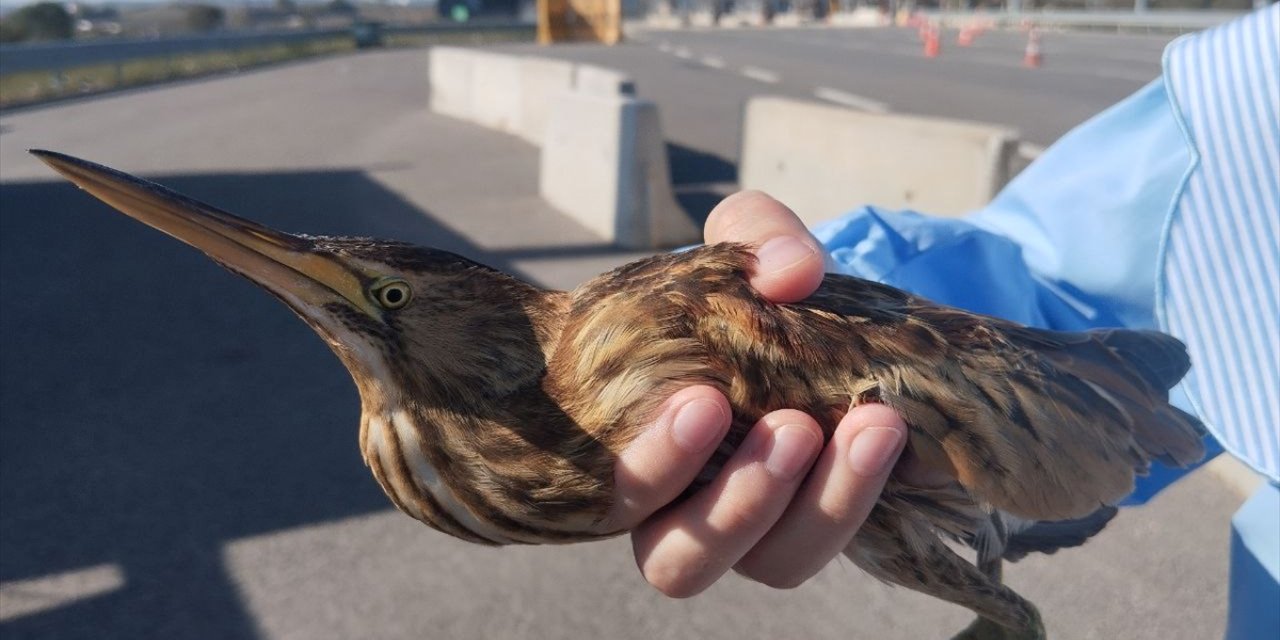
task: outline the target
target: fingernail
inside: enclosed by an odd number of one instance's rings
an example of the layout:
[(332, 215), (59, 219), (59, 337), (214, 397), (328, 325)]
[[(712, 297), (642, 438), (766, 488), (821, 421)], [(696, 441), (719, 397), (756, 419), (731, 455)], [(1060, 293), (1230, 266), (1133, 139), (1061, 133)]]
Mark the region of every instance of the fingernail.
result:
[(690, 453), (701, 452), (721, 436), (728, 424), (728, 417), (718, 403), (704, 399), (697, 399), (687, 403), (678, 410), (672, 424), (672, 436), (679, 446)]
[(814, 248), (808, 244), (793, 236), (779, 236), (766, 241), (757, 252), (760, 270), (766, 272), (774, 272), (783, 271), (813, 256), (816, 252)]
[(788, 481), (793, 479), (805, 469), (813, 458), (818, 444), (817, 440), (808, 429), (798, 425), (785, 425), (774, 431), (772, 446), (765, 461), (766, 470), (777, 479)]
[(903, 436), (900, 430), (881, 427), (873, 427), (862, 430), (852, 441), (848, 455), (849, 464), (857, 475), (868, 477), (875, 477), (887, 472), (888, 468), (899, 452), (899, 444)]

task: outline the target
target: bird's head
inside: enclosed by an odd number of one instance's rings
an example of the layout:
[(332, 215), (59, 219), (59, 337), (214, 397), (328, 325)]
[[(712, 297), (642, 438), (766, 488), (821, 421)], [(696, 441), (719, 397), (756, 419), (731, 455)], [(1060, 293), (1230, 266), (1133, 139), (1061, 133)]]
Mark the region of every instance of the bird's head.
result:
[[(523, 390), (537, 387), (556, 330), (559, 292), (548, 292), (452, 253), (399, 242), (295, 235), (268, 228), (108, 167), (53, 152), (33, 151), (39, 158), (81, 188), (124, 213), (198, 249), (227, 268), (252, 280), (288, 305), (317, 332), (346, 365), (358, 387), (363, 405), (361, 436), (363, 452), (380, 483), (402, 509), (437, 528), (479, 542), (509, 541), (510, 536), (473, 535), (487, 528), (458, 505), (457, 492), (439, 489), (440, 479), (451, 485), (474, 484), (491, 474), (482, 455), (485, 449), (505, 450), (489, 426), (498, 422), (504, 409), (499, 400), (521, 389), (526, 404), (539, 402)], [(455, 526), (443, 525), (439, 514), (451, 513)], [(462, 500), (472, 505), (487, 502), (482, 495)], [(517, 433), (514, 441), (535, 440)]]
[(288, 305), (326, 341), (352, 373), (366, 401), (395, 401), (375, 396), (405, 394), (419, 398), (473, 393), (481, 382), (477, 376), (509, 378), (517, 368), (537, 367), (542, 353), (519, 353), (525, 345), (541, 343), (528, 316), (544, 303), (540, 290), (498, 271), (449, 252), (401, 242), (363, 238), (306, 236), (284, 233), (192, 199), (161, 186), (97, 164), (55, 152), (31, 152), (81, 188), (124, 213), (198, 249), (223, 266), (255, 282)]

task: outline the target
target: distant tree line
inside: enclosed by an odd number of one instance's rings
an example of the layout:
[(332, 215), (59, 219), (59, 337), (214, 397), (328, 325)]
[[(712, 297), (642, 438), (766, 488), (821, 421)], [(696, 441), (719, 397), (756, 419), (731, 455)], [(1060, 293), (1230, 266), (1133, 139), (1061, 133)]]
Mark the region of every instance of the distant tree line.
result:
[[(76, 18), (59, 2), (40, 2), (23, 7), (0, 21), (0, 42), (43, 41), (71, 39), (75, 34)], [(227, 22), (224, 9), (212, 4), (180, 4), (186, 28), (195, 32), (208, 32), (223, 28)]]
[(0, 42), (63, 40), (71, 38), (74, 32), (74, 20), (63, 4), (52, 2), (41, 2), (25, 6), (0, 21)]
[(197, 32), (208, 32), (216, 30), (224, 26), (226, 18), (225, 11), (221, 7), (210, 5), (197, 4), (187, 6), (185, 10), (185, 19), (188, 29)]

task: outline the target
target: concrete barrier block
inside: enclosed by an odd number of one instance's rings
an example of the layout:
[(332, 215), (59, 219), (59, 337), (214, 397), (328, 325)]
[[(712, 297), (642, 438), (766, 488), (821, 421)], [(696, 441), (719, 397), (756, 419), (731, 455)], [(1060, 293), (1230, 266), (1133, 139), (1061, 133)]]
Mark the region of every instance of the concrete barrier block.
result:
[(700, 240), (700, 230), (680, 208), (673, 195), (657, 106), (652, 102), (619, 95), (606, 96), (585, 94), (576, 91), (563, 94), (556, 100), (541, 151), (539, 188), (544, 199), (604, 238), (625, 248), (648, 249), (678, 246)]
[(682, 22), (679, 16), (674, 14), (659, 14), (655, 13), (647, 16), (644, 21), (644, 24), (653, 28), (668, 28), (672, 29), (682, 27)]
[(892, 26), (892, 18), (886, 14), (882, 14), (879, 10), (871, 7), (859, 7), (850, 12), (840, 12), (833, 14), (829, 17), (829, 24), (838, 26), (866, 28), (888, 26)]
[(520, 57), (477, 51), (472, 51), (471, 99), (471, 119), (478, 124), (504, 132), (515, 133), (522, 118), (521, 75), (522, 66)]
[(518, 88), (520, 104), (520, 114), (515, 133), (532, 144), (541, 145), (545, 136), (552, 103), (556, 96), (570, 90), (573, 84), (575, 71), (573, 63), (565, 61), (530, 57), (520, 58), (520, 84)]
[(773, 25), (779, 27), (796, 27), (812, 20), (811, 19), (794, 12), (782, 12), (773, 17)]
[(575, 68), (574, 89), (580, 92), (595, 95), (605, 96), (624, 95), (633, 96), (636, 92), (635, 82), (630, 76), (620, 71), (588, 64), (578, 64)]
[(688, 15), (689, 25), (696, 27), (711, 27), (715, 26), (715, 18), (710, 10), (699, 10), (697, 11), (691, 11)]
[(743, 188), (762, 190), (790, 206), (809, 226), (864, 205), (916, 209), (933, 214), (959, 216), (986, 204), (1010, 178), (1010, 167), (1017, 145), (1017, 131), (996, 126), (951, 120), (869, 113), (836, 106), (776, 97), (760, 97), (748, 101), (744, 118), (739, 180)]
[(430, 107), (432, 111), (453, 117), (471, 119), (472, 91), (472, 67), (474, 52), (456, 47), (432, 47), (429, 52), (429, 67)]

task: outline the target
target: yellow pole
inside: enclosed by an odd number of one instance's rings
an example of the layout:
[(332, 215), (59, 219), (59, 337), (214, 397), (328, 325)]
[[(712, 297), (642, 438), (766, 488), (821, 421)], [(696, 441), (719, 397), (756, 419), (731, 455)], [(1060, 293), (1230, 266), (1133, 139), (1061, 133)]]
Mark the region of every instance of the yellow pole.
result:
[(617, 44), (622, 38), (622, 19), (621, 0), (602, 0), (608, 15), (608, 26), (605, 32), (604, 43), (610, 45)]
[(550, 13), (549, 0), (537, 0), (536, 7), (537, 29), (537, 42), (544, 45), (552, 43), (552, 34), (550, 22), (551, 18)]

